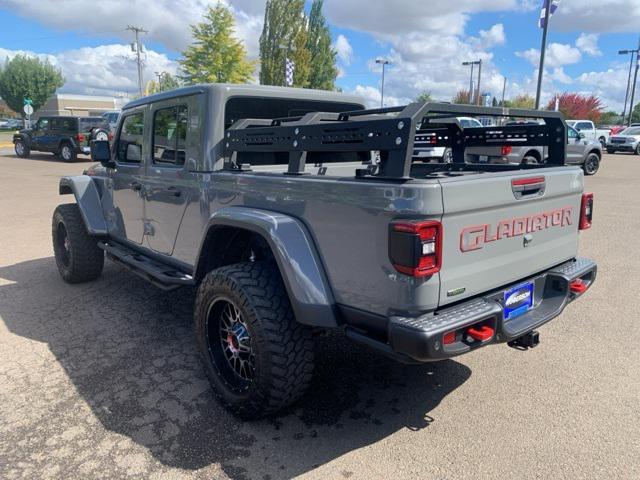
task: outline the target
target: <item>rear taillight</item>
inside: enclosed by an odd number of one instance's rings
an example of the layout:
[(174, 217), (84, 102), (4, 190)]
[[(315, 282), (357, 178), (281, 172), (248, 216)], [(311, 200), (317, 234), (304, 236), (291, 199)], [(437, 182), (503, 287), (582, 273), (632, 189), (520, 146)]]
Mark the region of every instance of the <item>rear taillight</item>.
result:
[(80, 142), (84, 142), (85, 140), (85, 136), (83, 134), (79, 133), (75, 136), (76, 141)]
[(502, 156), (506, 156), (511, 154), (513, 150), (512, 146), (506, 145), (505, 145), (501, 147), (501, 154)]
[(391, 262), (398, 272), (415, 277), (423, 277), (432, 275), (440, 271), (442, 260), (442, 224), (437, 221), (417, 221), (403, 220), (390, 223), (389, 254)]
[(593, 210), (593, 193), (582, 194), (579, 229), (581, 230), (585, 230), (590, 228), (592, 224)]
[(108, 140), (111, 141), (112, 141), (114, 137), (113, 134), (114, 133), (109, 133), (108, 136)]

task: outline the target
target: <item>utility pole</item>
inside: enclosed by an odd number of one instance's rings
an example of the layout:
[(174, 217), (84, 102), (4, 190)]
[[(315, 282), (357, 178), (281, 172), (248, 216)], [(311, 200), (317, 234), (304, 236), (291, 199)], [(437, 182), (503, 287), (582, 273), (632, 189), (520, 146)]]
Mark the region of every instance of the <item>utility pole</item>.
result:
[(139, 94), (142, 98), (143, 94), (142, 66), (141, 54), (142, 46), (139, 39), (139, 35), (142, 33), (148, 33), (147, 31), (140, 27), (128, 25), (126, 29), (134, 32), (135, 36), (135, 43), (131, 46), (135, 45), (135, 49), (137, 60), (138, 84), (139, 90)]
[(503, 87), (502, 94), (502, 98), (500, 106), (504, 107), (506, 88), (507, 80), (506, 75), (503, 80)]
[(477, 105), (481, 105), (481, 82), (482, 64), (482, 60), (481, 58), (478, 62), (479, 67), (478, 68), (478, 77), (477, 92), (477, 96), (476, 101), (477, 99)]
[(475, 63), (473, 62), (466, 62), (464, 63), (469, 63), (471, 64), (470, 75), (469, 98), (469, 104), (473, 103), (473, 95), (474, 82), (473, 78), (474, 74), (474, 67)]
[(539, 109), (544, 65), (545, 54), (546, 50), (548, 28), (550, 21), (550, 12), (551, 0), (547, 0), (545, 3), (545, 10), (543, 30), (542, 43), (541, 47), (539, 69), (537, 87), (535, 106), (535, 110)]
[(628, 79), (625, 96), (624, 106), (622, 114), (622, 124), (625, 124), (627, 103), (629, 99), (629, 93), (631, 82), (632, 69), (633, 69), (634, 54), (637, 53), (636, 50), (619, 50), (618, 53), (620, 55), (631, 54), (630, 59), (629, 71), (628, 75)]
[(385, 72), (385, 66), (391, 63), (387, 60), (383, 59), (376, 59), (375, 63), (383, 65), (382, 66), (382, 74), (381, 95), (381, 108), (384, 108), (384, 94)]
[(638, 71), (640, 67), (640, 40), (639, 38), (638, 48), (636, 51), (636, 66), (634, 76), (633, 85), (631, 91), (631, 97), (629, 109), (629, 116), (627, 126), (630, 126), (632, 122), (632, 118), (634, 107), (634, 100)]

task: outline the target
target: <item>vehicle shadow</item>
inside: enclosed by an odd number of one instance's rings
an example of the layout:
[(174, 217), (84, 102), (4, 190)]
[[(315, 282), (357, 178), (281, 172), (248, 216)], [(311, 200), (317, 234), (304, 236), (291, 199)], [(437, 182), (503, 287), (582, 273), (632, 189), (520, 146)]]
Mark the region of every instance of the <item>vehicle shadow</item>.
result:
[[(232, 478), (290, 478), (311, 470), (349, 452), (379, 441), (402, 429), (421, 430), (438, 420), (430, 413), (446, 396), (470, 378), (471, 370), (454, 360), (421, 366), (404, 366), (353, 344), (337, 334), (318, 338), (317, 365), (311, 390), (295, 407), (275, 418), (254, 422), (240, 422), (216, 403), (196, 356), (192, 328), (193, 290), (186, 289), (165, 293), (109, 263), (101, 279), (84, 285), (67, 285), (59, 279), (53, 258), (45, 258), (0, 268), (0, 316), (11, 333), (45, 344), (55, 357), (55, 362), (27, 364), (17, 361), (21, 368), (9, 368), (5, 379), (14, 389), (6, 393), (29, 397), (29, 407), (11, 427), (9, 439), (29, 439), (28, 447), (16, 448), (4, 457), (13, 466), (29, 461), (36, 468), (46, 469), (68, 450), (67, 456), (59, 459), (69, 470), (87, 472), (87, 451), (96, 473), (122, 468), (114, 459), (128, 458), (132, 441), (144, 447), (151, 455), (147, 461), (138, 459), (138, 473), (169, 467), (193, 471), (213, 465)], [(104, 428), (131, 440), (118, 443), (118, 435), (105, 435)], [(35, 458), (33, 451), (58, 452)]]
[(28, 158), (21, 158), (16, 155), (12, 148), (9, 152), (9, 149), (4, 156), (9, 157), (14, 157), (22, 161), (31, 161), (42, 162), (42, 161), (58, 163), (70, 163), (68, 164), (77, 163), (94, 163), (90, 156), (79, 154), (74, 162), (65, 162), (56, 154), (44, 152), (31, 152)]

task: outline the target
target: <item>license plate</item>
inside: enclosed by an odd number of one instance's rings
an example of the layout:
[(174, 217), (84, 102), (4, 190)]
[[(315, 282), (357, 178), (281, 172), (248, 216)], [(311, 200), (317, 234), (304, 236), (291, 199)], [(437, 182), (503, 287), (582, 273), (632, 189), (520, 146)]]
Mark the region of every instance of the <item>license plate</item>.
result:
[(482, 163), (487, 163), (488, 161), (488, 156), (484, 155), (480, 155), (479, 158), (479, 162)]
[(519, 285), (504, 292), (504, 318), (507, 320), (521, 315), (527, 312), (533, 307), (534, 293), (534, 287), (532, 282), (527, 282), (527, 283)]

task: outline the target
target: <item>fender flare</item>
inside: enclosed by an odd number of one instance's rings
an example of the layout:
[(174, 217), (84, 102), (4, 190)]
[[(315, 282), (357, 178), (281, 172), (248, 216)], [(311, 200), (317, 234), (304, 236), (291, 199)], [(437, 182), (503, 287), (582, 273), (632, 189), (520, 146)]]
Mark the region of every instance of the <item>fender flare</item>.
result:
[(275, 212), (245, 207), (227, 207), (217, 211), (211, 216), (205, 229), (205, 234), (199, 250), (198, 259), (202, 258), (203, 251), (208, 234), (211, 230), (221, 226), (242, 228), (259, 234), (267, 241), (275, 258), (285, 285), (297, 321), (307, 325), (328, 328), (337, 327), (338, 323), (333, 295), (314, 243), (304, 224), (291, 216)]
[(108, 234), (107, 226), (102, 209), (100, 197), (95, 183), (92, 178), (86, 175), (77, 176), (61, 177), (59, 184), (59, 194), (62, 195), (73, 193), (79, 208), (87, 230), (90, 235), (102, 236)]

